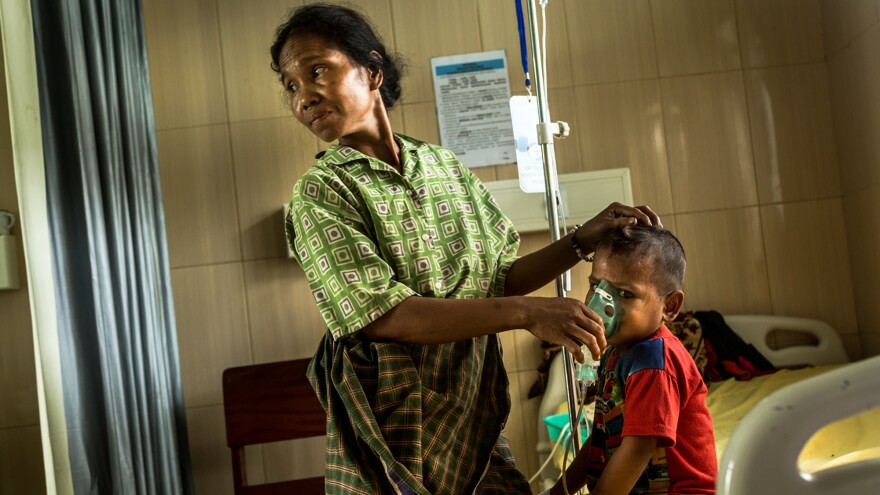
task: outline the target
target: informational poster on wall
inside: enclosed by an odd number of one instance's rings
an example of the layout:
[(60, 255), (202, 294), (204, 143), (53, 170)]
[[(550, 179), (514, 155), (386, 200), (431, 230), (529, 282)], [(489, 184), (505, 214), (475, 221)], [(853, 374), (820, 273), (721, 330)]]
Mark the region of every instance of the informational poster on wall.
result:
[(442, 145), (453, 150), (466, 166), (475, 167), (511, 163), (516, 161), (509, 103), (510, 91), (505, 52), (499, 50), (485, 52), (432, 58), (432, 70), (441, 141)]

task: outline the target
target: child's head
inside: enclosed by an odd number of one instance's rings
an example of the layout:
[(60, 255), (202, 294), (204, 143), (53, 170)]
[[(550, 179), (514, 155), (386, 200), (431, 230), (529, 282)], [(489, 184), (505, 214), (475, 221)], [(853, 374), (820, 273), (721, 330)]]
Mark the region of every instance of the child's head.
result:
[(663, 324), (672, 321), (682, 308), (684, 297), (682, 289), (686, 262), (683, 248), (675, 236), (663, 228), (638, 224), (608, 232), (598, 243), (595, 250), (587, 302), (592, 297), (595, 286), (602, 280), (606, 280), (619, 290), (619, 301), (623, 309), (623, 318), (619, 328), (608, 340), (609, 344), (627, 346), (645, 339), (655, 332)]

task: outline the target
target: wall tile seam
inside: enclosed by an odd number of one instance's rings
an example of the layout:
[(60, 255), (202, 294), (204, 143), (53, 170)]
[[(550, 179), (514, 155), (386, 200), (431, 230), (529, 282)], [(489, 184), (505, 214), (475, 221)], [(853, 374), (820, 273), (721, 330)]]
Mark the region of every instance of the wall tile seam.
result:
[(0, 426), (0, 434), (9, 432), (14, 431), (35, 428), (39, 428), (41, 423), (37, 422), (35, 423), (16, 424), (5, 426)]
[[(550, 88), (548, 92), (552, 92), (558, 90), (568, 90), (582, 88), (587, 88), (620, 84), (656, 81), (661, 81), (694, 77), (724, 74), (732, 74), (740, 72), (750, 72), (773, 69), (790, 68), (824, 64), (828, 61), (825, 58), (821, 59), (763, 66), (700, 72), (646, 77), (642, 78), (633, 78), (603, 81), (598, 81), (554, 87)], [(421, 104), (432, 103), (436, 106), (436, 100), (429, 99), (416, 101), (401, 101), (400, 106), (416, 105)], [(265, 119), (251, 119), (254, 120), (267, 120)]]
[[(156, 128), (157, 133), (164, 133), (174, 131), (197, 129), (209, 127), (215, 127), (223, 125), (229, 125), (253, 123), (260, 123), (278, 120), (283, 121), (290, 119), (294, 119), (293, 114), (281, 116), (267, 116), (241, 119), (225, 121), (202, 123), (192, 124), (180, 126)], [(392, 112), (400, 106), (396, 106), (389, 112)], [(0, 147), (1, 151), (4, 147)]]
[[(875, 188), (880, 188), (880, 178), (879, 178), (872, 183), (866, 183), (854, 189), (842, 192), (841, 199), (846, 200), (854, 197), (860, 194)], [(878, 191), (878, 197), (880, 197), (880, 191)], [(880, 163), (875, 166), (880, 167)]]
[[(749, 147), (752, 164), (752, 170), (754, 181), (753, 185), (758, 207), (758, 221), (761, 231), (761, 243), (764, 266), (764, 271), (768, 278), (768, 289), (769, 289), (769, 277), (770, 271), (769, 262), (767, 254), (767, 236), (764, 235), (765, 229), (764, 217), (761, 213), (760, 186), (759, 181), (759, 168), (755, 143), (754, 128), (752, 112), (750, 101), (750, 93), (745, 68), (741, 73), (741, 81), (743, 94), (746, 125), (748, 126)], [(772, 313), (774, 307), (773, 290), (767, 290), (768, 303)], [(740, 25), (736, 6), (735, 2), (734, 9), (734, 14), (737, 24), (738, 34)], [(742, 44), (740, 41), (740, 51), (742, 57)]]
[(828, 61), (823, 58), (820, 60), (800, 62), (780, 65), (766, 66), (742, 69), (746, 72), (771, 71), (772, 70), (794, 68), (802, 68), (814, 66), (828, 66)]
[(875, 20), (875, 22), (866, 27), (861, 31), (853, 35), (850, 39), (846, 41), (839, 47), (837, 51), (838, 53), (842, 51), (847, 48), (849, 48), (863, 40), (868, 37), (868, 33), (879, 26), (880, 26), (880, 21)]
[(226, 83), (226, 63), (222, 40), (223, 40), (222, 24), (220, 20), (220, 9), (218, 1), (212, 2), (215, 26), (216, 26), (216, 42), (219, 55), (219, 70), (223, 80), (223, 85), (222, 89), (225, 121), (228, 124), (230, 120), (229, 101), (229, 91), (228, 86)]
[[(191, 401), (194, 403), (191, 405), (187, 404), (184, 408), (186, 411), (202, 409), (205, 409), (213, 407), (225, 407), (222, 399), (218, 402), (210, 401), (203, 402), (199, 401)], [(246, 366), (249, 364), (241, 364), (240, 366)], [(262, 364), (260, 363), (250, 363), (253, 364)], [(218, 381), (221, 379), (218, 377)]]
[(219, 121), (215, 122), (209, 122), (199, 123), (177, 126), (171, 126), (167, 127), (157, 126), (155, 128), (157, 135), (162, 133), (185, 130), (202, 129), (202, 128), (215, 127), (227, 125), (227, 126), (231, 123), (227, 121)]
[(674, 181), (671, 164), (669, 134), (667, 127), (666, 105), (664, 103), (663, 93), (660, 81), (661, 75), (660, 61), (656, 30), (654, 25), (655, 21), (653, 2), (648, 2), (649, 13), (651, 18), (651, 30), (652, 42), (656, 64), (657, 76), (655, 86), (656, 94), (659, 102), (660, 114), (660, 124), (662, 128), (663, 140), (663, 156), (666, 166), (666, 179), (669, 185), (669, 200), (672, 210), (668, 213), (663, 213), (671, 216), (675, 222), (674, 194), (672, 191), (672, 185)]
[(824, 195), (817, 195), (796, 199), (773, 200), (769, 201), (760, 201), (756, 204), (754, 206), (762, 207), (795, 204), (801, 203), (823, 201), (839, 199), (843, 199), (843, 195), (841, 191), (840, 193), (831, 193)]
[(673, 213), (674, 216), (682, 216), (706, 214), (728, 212), (740, 210), (755, 209), (759, 209), (767, 207), (782, 206), (797, 205), (807, 203), (822, 202), (838, 200), (844, 199), (838, 195), (832, 197), (810, 199), (806, 199), (758, 204), (752, 204), (720, 208), (711, 208), (695, 210), (679, 211)]
[(830, 61), (830, 60), (839, 56), (845, 51), (852, 48), (860, 41), (865, 38), (867, 33), (872, 30), (875, 26), (880, 25), (880, 21), (868, 27), (862, 32), (854, 36), (851, 40), (844, 42), (839, 46), (830, 54), (826, 53), (825, 61)]
[(187, 412), (192, 411), (208, 409), (215, 408), (224, 408), (224, 403), (220, 402), (219, 404), (209, 404), (205, 405), (185, 406), (184, 408)]
[(781, 206), (790, 206), (801, 205), (809, 203), (826, 202), (841, 200), (844, 199), (839, 195), (832, 196), (815, 198), (802, 199), (790, 201), (780, 201), (760, 204), (755, 206), (759, 208)]
[[(764, 208), (759, 209), (759, 217), (761, 225), (763, 249), (765, 264), (765, 272), (767, 276), (769, 292), (769, 301), (772, 314), (791, 315), (791, 312), (780, 312), (777, 308), (773, 298), (773, 273), (770, 269), (770, 261), (767, 255), (769, 239), (764, 228), (765, 220)], [(853, 279), (852, 275), (853, 265), (849, 257), (850, 252), (848, 239), (845, 234), (844, 238), (843, 255), (845, 256), (849, 281), (848, 288), (853, 291)], [(853, 304), (853, 312), (852, 316), (855, 322), (855, 332), (849, 331), (841, 331), (839, 327), (834, 327), (836, 332), (842, 336), (847, 335), (857, 335), (861, 333), (858, 326), (857, 310)], [(840, 205), (841, 213), (844, 214), (842, 200), (840, 200)], [(846, 233), (846, 227), (844, 222), (844, 233)]]
[[(190, 265), (176, 266), (171, 266), (171, 272), (182, 270), (205, 268), (220, 267), (228, 265), (240, 264), (244, 264), (247, 260), (231, 260), (227, 261), (223, 261)], [(287, 259), (282, 257), (281, 259)], [(254, 261), (260, 261), (259, 259)]]

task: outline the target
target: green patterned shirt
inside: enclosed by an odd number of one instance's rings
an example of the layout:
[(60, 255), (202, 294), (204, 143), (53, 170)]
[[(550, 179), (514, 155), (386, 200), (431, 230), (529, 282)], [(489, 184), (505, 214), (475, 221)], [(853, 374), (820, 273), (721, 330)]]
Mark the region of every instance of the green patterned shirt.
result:
[(304, 272), (319, 309), (334, 339), (356, 332), (410, 296), (453, 298), (477, 298), (503, 295), (506, 274), (516, 258), (520, 237), (506, 216), (502, 213), (484, 185), (448, 150), (398, 135), (403, 165), (403, 175), (383, 162), (345, 146), (334, 145), (319, 158), (317, 163), (294, 186), (286, 228), (289, 242)]
[(289, 242), (306, 276), (331, 337), (325, 336), (309, 368), (309, 377), (327, 413), (325, 491), (329, 494), (471, 495), (531, 493), (527, 480), (517, 469), (501, 431), (510, 410), (509, 385), (496, 334), (439, 345), (426, 345), (372, 341), (359, 331), (408, 297), (479, 298), (503, 295), (506, 275), (516, 258), (520, 238), (482, 183), (449, 150), (396, 135), (401, 148), (403, 174), (388, 165), (346, 146), (332, 146), (295, 185), (286, 227)]

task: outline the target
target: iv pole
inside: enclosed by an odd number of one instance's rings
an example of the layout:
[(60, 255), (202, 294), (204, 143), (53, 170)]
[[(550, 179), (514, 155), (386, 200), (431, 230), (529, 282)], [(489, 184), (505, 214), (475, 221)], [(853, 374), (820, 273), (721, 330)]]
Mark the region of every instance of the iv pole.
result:
[[(535, 0), (526, 0), (528, 11), (529, 29), (535, 77), (534, 81), (539, 113), (538, 126), (538, 141), (542, 151), (544, 169), (545, 195), (551, 242), (557, 241), (561, 238), (559, 226), (559, 189), (553, 140), (555, 136), (565, 137), (568, 133), (568, 126), (564, 123), (551, 123), (548, 106), (545, 84), (546, 77), (540, 56), (542, 48), (538, 35), (538, 21), (536, 13)], [(581, 444), (578, 411), (577, 391), (574, 370), (574, 358), (564, 346), (562, 350), (564, 361), (565, 377), (572, 446), (573, 452), (577, 452)], [(567, 293), (564, 280), (570, 276), (570, 271), (555, 279), (558, 297), (566, 297)], [(540, 0), (546, 4), (547, 0)]]

